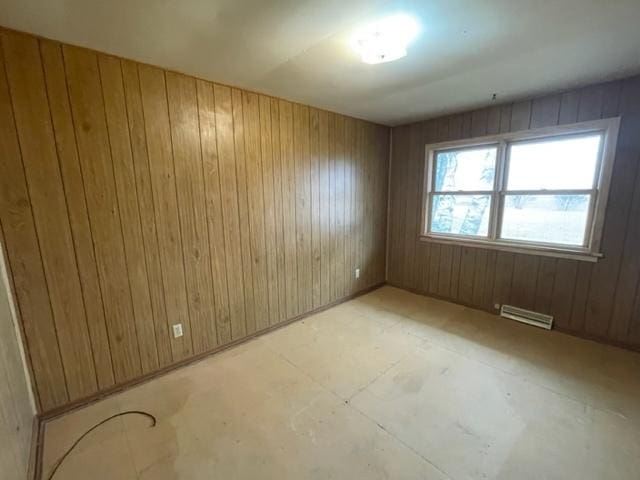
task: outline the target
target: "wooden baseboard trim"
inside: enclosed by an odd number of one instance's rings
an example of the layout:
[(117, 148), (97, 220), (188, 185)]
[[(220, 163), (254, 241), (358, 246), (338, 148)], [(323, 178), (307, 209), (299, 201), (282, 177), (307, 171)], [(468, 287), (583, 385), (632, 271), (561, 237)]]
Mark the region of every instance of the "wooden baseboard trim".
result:
[[(640, 345), (631, 344), (606, 338), (600, 337), (586, 333), (573, 330), (566, 328), (554, 326), (552, 330), (558, 332), (586, 340), (627, 350), (640, 353)], [(407, 291), (415, 294), (448, 302), (497, 315), (496, 310), (492, 309), (483, 308), (476, 305), (472, 305), (464, 302), (441, 296), (434, 294), (425, 293), (413, 288), (403, 286), (386, 281), (385, 285)]]
[(374, 285), (313, 310), (271, 326), (242, 338), (217, 347), (209, 351), (171, 365), (164, 368), (111, 388), (91, 396), (80, 399), (58, 408), (43, 413), (37, 416), (34, 425), (34, 442), (32, 446), (34, 458), (33, 465), (33, 474), (30, 478), (39, 480), (42, 472), (42, 450), (44, 438), (44, 427), (46, 423), (56, 418), (97, 402), (113, 395), (163, 376), (177, 370), (201, 361), (213, 355), (245, 343), (267, 333), (274, 331), (301, 320), (373, 291), (385, 285), (385, 281)]
[(385, 285), (400, 289), (418, 295), (459, 305), (477, 310), (484, 311), (489, 313), (496, 314), (496, 311), (493, 309), (487, 309), (458, 300), (456, 300), (443, 296), (436, 294), (427, 293), (413, 288), (404, 286), (390, 282), (385, 282)]

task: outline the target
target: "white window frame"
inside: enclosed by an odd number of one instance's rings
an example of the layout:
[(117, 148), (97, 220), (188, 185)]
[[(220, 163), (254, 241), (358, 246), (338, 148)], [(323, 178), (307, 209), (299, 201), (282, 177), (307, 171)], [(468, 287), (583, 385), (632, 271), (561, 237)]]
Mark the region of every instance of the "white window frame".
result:
[[(610, 185), (620, 121), (619, 117), (607, 119), (507, 133), (503, 134), (425, 145), (425, 170), (423, 190), (420, 240), (471, 246), (479, 246), (518, 253), (525, 253), (591, 261), (597, 261), (602, 255), (600, 250), (606, 207)], [(459, 194), (490, 194), (491, 199), (488, 237), (482, 237), (437, 233), (430, 231), (433, 196), (437, 194), (434, 188), (434, 170), (437, 151), (477, 147), (492, 146), (497, 146), (496, 166), (493, 190), (477, 192), (460, 190)], [(594, 183), (591, 189), (577, 190), (507, 190), (506, 186), (509, 158), (509, 149), (511, 144), (529, 141), (536, 141), (568, 136), (575, 137), (599, 132), (603, 139), (600, 148)], [(537, 242), (502, 239), (498, 237), (500, 231), (506, 195), (518, 195), (559, 194), (563, 193), (580, 194), (591, 194), (584, 245), (580, 246), (567, 246)], [(448, 191), (450, 195), (457, 191)]]

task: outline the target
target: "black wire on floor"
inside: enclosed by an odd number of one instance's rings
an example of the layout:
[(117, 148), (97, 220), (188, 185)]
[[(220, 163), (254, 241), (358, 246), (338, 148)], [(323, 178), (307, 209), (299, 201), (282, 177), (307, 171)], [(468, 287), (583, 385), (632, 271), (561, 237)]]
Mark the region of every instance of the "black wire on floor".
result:
[(155, 416), (149, 413), (142, 411), (132, 410), (119, 413), (111, 416), (101, 421), (93, 426), (78, 438), (66, 452), (57, 460), (47, 478), (47, 480), (52, 480), (57, 471), (61, 465), (68, 456), (83, 439), (94, 430), (111, 420), (118, 417), (132, 414), (144, 416), (150, 419), (152, 423), (151, 422), (150, 428), (155, 427), (157, 421)]

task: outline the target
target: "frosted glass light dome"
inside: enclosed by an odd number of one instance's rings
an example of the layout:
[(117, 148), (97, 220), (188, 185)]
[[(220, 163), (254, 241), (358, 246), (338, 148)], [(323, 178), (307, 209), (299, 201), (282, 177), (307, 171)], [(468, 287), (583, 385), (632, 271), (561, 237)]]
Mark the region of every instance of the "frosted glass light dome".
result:
[(362, 62), (370, 64), (376, 64), (388, 62), (404, 57), (407, 53), (407, 46), (414, 39), (418, 32), (418, 24), (411, 16), (399, 14), (384, 18), (365, 27), (359, 31), (353, 36), (352, 43), (353, 49), (361, 55)]

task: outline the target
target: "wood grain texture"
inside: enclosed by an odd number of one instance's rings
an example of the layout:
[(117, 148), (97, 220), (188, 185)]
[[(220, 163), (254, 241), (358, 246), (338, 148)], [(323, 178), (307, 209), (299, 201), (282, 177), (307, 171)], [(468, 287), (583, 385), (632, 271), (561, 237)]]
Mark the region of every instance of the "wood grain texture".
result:
[(212, 85), (199, 79), (196, 84), (197, 90), (197, 100), (199, 123), (200, 145), (201, 149), (206, 211), (213, 289), (217, 336), (220, 344), (225, 344), (231, 341), (231, 332), (227, 275), (226, 268), (226, 248), (224, 234), (219, 164), (216, 133), (215, 100)]
[(116, 381), (125, 381), (141, 374), (141, 358), (137, 343), (137, 334), (133, 314), (132, 297), (125, 255), (122, 226), (116, 187), (99, 72), (97, 54), (88, 51), (64, 46), (63, 51), (70, 100), (89, 213), (90, 222), (103, 298)]
[[(27, 337), (38, 339), (29, 345), (29, 358), (34, 375), (41, 380), (38, 384), (40, 394), (39, 407), (43, 409), (52, 408), (56, 405), (65, 403), (69, 400), (62, 362), (45, 275), (28, 192), (15, 125), (3, 56), (0, 63), (0, 117), (2, 128), (0, 132), (0, 153), (3, 160), (0, 164), (0, 198), (2, 211), (1, 222), (13, 283), (21, 314), (23, 329)], [(6, 37), (3, 33), (2, 39), (3, 49)]]
[(195, 81), (192, 77), (167, 72), (166, 77), (166, 84), (171, 134), (172, 155), (176, 182), (180, 229), (181, 233), (192, 340), (195, 354), (207, 351), (218, 345), (209, 246), (207, 222), (199, 127), (198, 106)]
[(236, 172), (238, 213), (240, 232), (240, 249), (242, 261), (242, 267), (241, 271), (243, 275), (245, 307), (245, 323), (246, 333), (250, 334), (256, 331), (256, 293), (254, 289), (254, 264), (252, 259), (249, 201), (249, 195), (247, 189), (247, 172), (245, 142), (245, 132), (242, 91), (234, 88), (231, 91), (231, 98), (233, 125), (232, 135), (235, 149), (235, 166)]
[(3, 479), (28, 479), (29, 463), (32, 444), (33, 421), (35, 413), (31, 399), (28, 379), (26, 374), (15, 321), (15, 306), (8, 281), (3, 244), (2, 232), (0, 230), (0, 383), (2, 387), (0, 391), (0, 471)]
[[(455, 140), (500, 132), (516, 131), (618, 116), (622, 117), (602, 243), (603, 258), (595, 264), (566, 259), (560, 259), (432, 243), (430, 256), (416, 255), (421, 249), (415, 230), (414, 210), (420, 207), (421, 196), (417, 196), (413, 184), (415, 139), (411, 135), (419, 124), (399, 126), (393, 129), (393, 157), (391, 161), (389, 283), (494, 312), (494, 305), (508, 303), (554, 315), (558, 328), (605, 341), (613, 341), (636, 348), (640, 346), (640, 258), (638, 254), (640, 185), (640, 77), (633, 78), (585, 87), (580, 89), (437, 119), (446, 134), (437, 141)], [(418, 141), (418, 149), (424, 151), (424, 145), (432, 142), (430, 135), (424, 131)], [(436, 289), (429, 286), (432, 281), (438, 282)], [(419, 281), (420, 276), (429, 278), (429, 282)], [(438, 260), (433, 259), (434, 251), (438, 252)]]
[(6, 72), (13, 103), (14, 115), (26, 180), (43, 262), (58, 340), (61, 346), (62, 358), (70, 399), (77, 399), (96, 389), (96, 376), (73, 243), (48, 103), (38, 41), (18, 35), (7, 35), (3, 40), (3, 48), (7, 64)]
[(294, 104), (293, 108), (295, 176), (295, 201), (296, 223), (296, 256), (297, 260), (298, 296), (299, 312), (310, 311), (313, 301), (311, 253), (311, 193), (310, 170), (310, 139), (309, 108), (299, 104)]
[(278, 282), (278, 322), (287, 319), (287, 305), (285, 247), (284, 215), (283, 210), (284, 195), (283, 184), (284, 180), (281, 145), (279, 100), (274, 98), (269, 98), (271, 117), (271, 137), (273, 157), (274, 207), (273, 212), (275, 223), (276, 247), (276, 255)]
[(259, 99), (257, 94), (243, 92), (243, 100), (245, 151), (249, 216), (250, 245), (253, 273), (253, 285), (255, 305), (255, 314), (256, 330), (262, 330), (270, 325), (270, 312), (269, 308), (267, 258), (264, 220), (265, 212), (264, 205), (263, 162), (261, 150)]
[(143, 373), (151, 372), (159, 368), (158, 351), (156, 346), (155, 327), (148, 284), (147, 269), (133, 161), (126, 109), (121, 64), (117, 58), (100, 55), (98, 59), (112, 161), (125, 250), (125, 257), (129, 278), (137, 338), (140, 351), (140, 360)]
[(221, 200), (223, 219), (227, 272), (231, 333), (231, 340), (246, 336), (244, 285), (241, 250), (240, 249), (240, 230), (238, 208), (238, 199), (235, 162), (235, 153), (233, 135), (233, 121), (231, 101), (231, 92), (229, 88), (215, 85), (214, 90), (215, 112), (219, 168), (219, 180), (221, 191)]
[[(0, 81), (0, 188), (0, 219), (40, 410), (48, 411), (140, 377), (365, 290), (383, 281), (385, 270), (389, 128), (79, 48), (1, 30)], [(184, 336), (173, 339), (171, 325), (182, 323)], [(354, 268), (361, 268), (361, 279), (354, 279)]]
[(290, 318), (299, 314), (298, 299), (298, 273), (296, 249), (296, 187), (293, 122), (293, 112), (291, 103), (284, 101), (280, 101), (278, 106), (279, 112), (282, 191), (283, 217), (283, 244), (285, 268), (286, 316)]
[(102, 388), (111, 387), (115, 382), (113, 368), (105, 319), (103, 302), (96, 265), (94, 248), (89, 220), (84, 187), (78, 154), (75, 132), (67, 90), (67, 85), (61, 47), (56, 43), (43, 41), (40, 46), (50, 108), (63, 184), (67, 201), (67, 207), (74, 243), (76, 257), (82, 289), (98, 384)]

